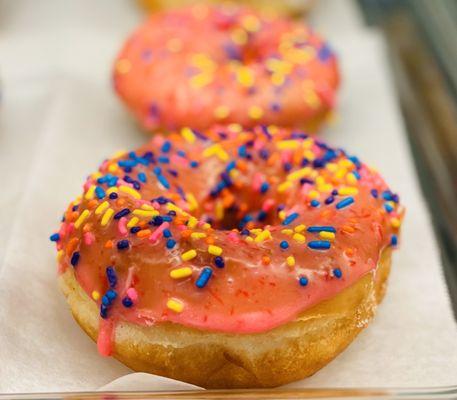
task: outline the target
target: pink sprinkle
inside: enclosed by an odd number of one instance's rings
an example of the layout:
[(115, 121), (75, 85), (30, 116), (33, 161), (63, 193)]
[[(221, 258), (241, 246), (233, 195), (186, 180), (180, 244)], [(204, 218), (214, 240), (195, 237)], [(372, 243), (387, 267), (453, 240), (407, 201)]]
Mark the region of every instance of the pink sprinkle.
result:
[(65, 236), (67, 232), (67, 223), (64, 222), (64, 224), (63, 222), (60, 228), (59, 233), (60, 238), (66, 237)]
[(160, 209), (160, 205), (157, 201), (153, 201), (155, 202), (152, 202), (152, 206), (157, 210)]
[(157, 135), (155, 135), (152, 141), (154, 145), (159, 146), (161, 146), (163, 144), (164, 140), (161, 136)]
[(70, 235), (74, 230), (74, 223), (69, 223), (67, 226), (66, 230), (66, 234)]
[(275, 200), (271, 198), (265, 200), (262, 206), (262, 210), (266, 212), (270, 211), (271, 209), (274, 205), (275, 204)]
[(89, 179), (84, 183), (83, 187), (84, 191), (87, 191), (91, 185), (91, 181)]
[(259, 191), (263, 181), (263, 175), (259, 172), (258, 172), (254, 174), (254, 175), (252, 183), (252, 187), (254, 191)]
[(229, 240), (234, 243), (238, 243), (240, 240), (237, 233), (235, 232), (230, 232), (227, 237), (228, 237)]
[(128, 289), (127, 292), (126, 291), (128, 297), (135, 303), (138, 299), (138, 295), (137, 290), (131, 287), (131, 288)]
[(95, 237), (93, 233), (91, 232), (88, 232), (84, 233), (84, 243), (89, 246), (95, 241)]
[(281, 154), (281, 159), (282, 163), (286, 163), (291, 161), (292, 157), (292, 152), (288, 150), (289, 151), (283, 151)]
[(133, 184), (127, 182), (122, 179), (118, 179), (117, 184), (117, 186), (127, 186), (133, 188)]
[(128, 232), (127, 228), (126, 227), (127, 220), (125, 217), (121, 217), (118, 223), (118, 229), (119, 233), (123, 236), (126, 236)]
[(176, 155), (172, 155), (170, 158), (170, 161), (172, 165), (176, 165), (187, 166), (188, 162), (185, 158)]
[(259, 150), (264, 147), (264, 142), (258, 139), (256, 139), (254, 143), (254, 149), (258, 151)]
[(164, 222), (150, 235), (149, 239), (151, 242), (155, 242), (163, 232), (163, 231), (169, 227), (169, 223), (168, 222)]
[(125, 284), (125, 288), (124, 290), (128, 292), (128, 288), (132, 285), (133, 279), (134, 267), (129, 267), (127, 276)]
[(306, 183), (302, 185), (301, 193), (304, 195), (307, 195), (308, 193), (313, 187), (311, 184), (307, 183)]

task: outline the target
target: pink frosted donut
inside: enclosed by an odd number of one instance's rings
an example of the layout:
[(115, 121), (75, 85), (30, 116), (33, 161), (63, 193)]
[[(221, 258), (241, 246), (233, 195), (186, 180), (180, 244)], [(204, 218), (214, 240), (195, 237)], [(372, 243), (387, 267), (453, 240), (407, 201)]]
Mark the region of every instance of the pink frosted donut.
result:
[(244, 8), (199, 6), (153, 14), (145, 23), (136, 30), (123, 47), (115, 63), (114, 74), (114, 88), (144, 128), (154, 130), (158, 128), (173, 129), (185, 126), (202, 129), (216, 123), (238, 123), (247, 127), (272, 124), (315, 131), (322, 123), (332, 108), (339, 79), (336, 57), (325, 42), (305, 25), (285, 18), (267, 18)]

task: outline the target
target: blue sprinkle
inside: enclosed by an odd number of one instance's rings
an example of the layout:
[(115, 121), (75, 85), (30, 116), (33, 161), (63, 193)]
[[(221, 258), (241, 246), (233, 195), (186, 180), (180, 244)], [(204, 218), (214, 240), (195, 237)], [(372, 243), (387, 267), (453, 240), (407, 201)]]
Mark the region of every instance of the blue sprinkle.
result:
[(74, 252), (71, 257), (71, 258), (70, 262), (73, 267), (76, 267), (79, 261), (80, 257), (80, 253), (78, 252)]
[(341, 209), (348, 206), (353, 203), (354, 203), (354, 198), (352, 197), (347, 197), (336, 204), (336, 208), (339, 209)]
[(297, 213), (292, 213), (287, 216), (282, 223), (282, 225), (287, 225), (294, 221), (300, 215)]
[(117, 284), (117, 276), (114, 268), (110, 266), (106, 268), (106, 273), (109, 284), (109, 285), (111, 288), (115, 288)]
[(162, 149), (162, 152), (166, 153), (170, 151), (171, 147), (171, 142), (169, 141), (165, 141), (162, 146), (161, 151)]
[(340, 268), (337, 268), (333, 269), (333, 274), (336, 278), (340, 279), (342, 276), (342, 272)]
[(147, 179), (146, 174), (142, 172), (140, 172), (139, 174), (138, 172), (138, 176), (137, 174), (139, 180), (143, 183), (146, 183)]
[(236, 167), (236, 161), (231, 161), (226, 167), (226, 172), (230, 172), (232, 170)]
[(170, 187), (170, 185), (168, 181), (163, 175), (160, 175), (157, 177), (160, 183), (167, 189), (171, 188)]
[(130, 245), (129, 241), (124, 239), (125, 240), (119, 240), (121, 241), (117, 242), (117, 246), (118, 250), (121, 250), (128, 249)]
[(308, 233), (309, 232), (320, 232), (322, 231), (336, 233), (336, 229), (332, 226), (311, 226), (307, 228)]
[(195, 285), (199, 288), (204, 288), (207, 284), (212, 275), (212, 269), (208, 267), (203, 268), (203, 269), (195, 283)]
[(129, 168), (133, 167), (137, 165), (137, 161), (135, 160), (121, 160), (119, 161), (118, 162), (118, 166), (122, 168)]
[(310, 204), (313, 207), (319, 207), (320, 203), (318, 200), (314, 199), (313, 199)]
[(112, 177), (112, 179), (111, 177), (107, 183), (108, 187), (112, 187), (116, 186), (118, 181), (118, 177)]
[(108, 316), (108, 307), (106, 305), (102, 304), (101, 303), (100, 310), (100, 314), (101, 318), (106, 319)]
[(170, 222), (172, 221), (172, 217), (170, 215), (175, 215), (177, 214), (169, 214), (171, 213), (174, 211), (171, 211), (168, 213), (169, 215), (163, 216), (162, 215), (162, 220), (166, 222)]
[(168, 238), (170, 238), (172, 235), (171, 231), (169, 229), (165, 229), (163, 232), (163, 237)]
[(330, 196), (325, 199), (325, 204), (328, 205), (334, 202), (335, 198), (332, 196)]
[(170, 161), (168, 157), (162, 156), (160, 157), (158, 157), (158, 162), (165, 164), (169, 164)]
[(289, 243), (288, 242), (284, 240), (285, 241), (281, 241), (280, 246), (283, 249), (287, 249), (289, 247)]
[(356, 170), (355, 170), (352, 172), (354, 176), (355, 176), (358, 181), (359, 179), (360, 181), (361, 177), (360, 173)]
[(383, 199), (388, 200), (386, 201), (392, 200), (392, 193), (389, 191), (387, 190), (382, 193), (382, 195)]
[(191, 161), (190, 164), (191, 167), (194, 168), (198, 167), (199, 163), (196, 161)]
[(225, 264), (224, 259), (220, 256), (216, 256), (214, 259), (214, 263), (216, 266), (216, 267), (220, 268), (224, 268)]
[(156, 166), (153, 170), (154, 174), (158, 176), (161, 175), (162, 171), (160, 167)]
[(118, 198), (118, 194), (113, 192), (113, 193), (110, 194), (109, 197), (111, 200), (117, 199)]
[(106, 292), (105, 296), (106, 295), (110, 301), (111, 302), (116, 299), (117, 295), (116, 291), (111, 289), (110, 289)]
[(328, 241), (312, 241), (308, 243), (308, 247), (312, 249), (322, 250), (326, 250), (330, 248), (331, 247), (331, 243)]
[(269, 188), (269, 184), (267, 182), (263, 182), (261, 185), (260, 190), (261, 193), (265, 193)]
[(332, 58), (332, 52), (326, 43), (318, 50), (318, 57), (320, 61), (325, 62)]
[(103, 305), (108, 306), (112, 303), (111, 302), (109, 298), (107, 298), (109, 297), (105, 295), (103, 296), (101, 301)]
[(128, 308), (132, 307), (133, 303), (132, 299), (129, 297), (127, 296), (122, 299), (122, 303), (124, 307)]
[(299, 284), (302, 286), (307, 286), (308, 284), (308, 278), (304, 276), (303, 276), (299, 278)]
[(388, 203), (384, 203), (384, 207), (385, 209), (388, 213), (392, 212), (394, 208)]
[(260, 221), (264, 221), (267, 217), (268, 216), (267, 212), (266, 212), (262, 210), (258, 213), (257, 218), (257, 220)]
[(378, 191), (376, 189), (372, 189), (371, 192), (372, 198), (373, 196), (376, 200), (378, 197)]
[(395, 234), (391, 235), (391, 239), (390, 242), (391, 246), (397, 246), (398, 242), (398, 239), (397, 235), (393, 235)]
[(152, 224), (152, 225), (156, 226), (160, 226), (163, 222), (163, 217), (161, 216), (156, 216), (151, 220)]
[(243, 145), (238, 148), (238, 155), (243, 158), (246, 157), (247, 153), (247, 150), (246, 145)]
[(176, 243), (176, 241), (172, 239), (168, 239), (166, 243), (166, 247), (169, 249), (175, 248), (174, 247)]
[(141, 230), (141, 228), (137, 226), (135, 226), (131, 228), (130, 231), (133, 234), (135, 234)]
[(121, 218), (129, 214), (130, 212), (131, 211), (127, 208), (125, 208), (115, 214), (114, 216), (114, 220), (115, 218), (116, 220)]
[(59, 233), (55, 233), (51, 235), (50, 238), (51, 241), (55, 242), (59, 241), (60, 237)]
[(102, 199), (104, 198), (106, 194), (103, 188), (99, 186), (97, 186), (95, 190), (95, 193), (98, 198), (98, 199)]

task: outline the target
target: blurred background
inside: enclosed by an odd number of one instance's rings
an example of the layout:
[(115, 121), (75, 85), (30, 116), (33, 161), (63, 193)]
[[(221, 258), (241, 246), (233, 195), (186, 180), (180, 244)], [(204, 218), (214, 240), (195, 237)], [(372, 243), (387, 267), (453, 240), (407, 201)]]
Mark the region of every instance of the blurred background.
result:
[[(457, 0), (233, 0), (237, 3), (259, 8), (268, 13), (281, 13), (295, 18), (306, 19), (332, 41), (337, 41), (340, 33), (375, 32), (383, 37), (395, 89), (402, 112), (421, 185), (432, 215), (435, 230), (438, 235), (449, 290), (457, 316), (457, 35)], [(16, 80), (29, 83), (25, 90), (43, 101), (24, 106), (18, 112), (37, 116), (41, 113), (39, 104), (45, 104), (48, 93), (36, 84), (37, 79), (54, 79), (68, 70), (76, 71), (82, 76), (96, 76), (105, 81), (110, 75), (111, 62), (92, 64), (91, 60), (100, 56), (112, 61), (119, 45), (132, 30), (148, 13), (193, 2), (189, 0), (66, 1), (62, 0), (0, 0), (0, 79), (8, 75), (8, 82), (3, 82), (6, 88)], [(20, 153), (23, 157), (33, 153), (36, 137), (31, 133), (19, 144), (9, 136), (0, 136), (0, 160), (9, 166)], [(2, 194), (4, 204), (14, 202), (20, 190), (11, 179), (10, 191)], [(25, 131), (29, 121), (7, 127), (8, 121), (0, 121), (0, 130)], [(26, 176), (26, 166), (17, 172), (14, 181)], [(101, 42), (89, 48), (87, 42)], [(0, 234), (7, 237), (6, 226)], [(112, 38), (111, 42), (102, 41), (107, 36)], [(218, 0), (206, 0), (213, 3)]]

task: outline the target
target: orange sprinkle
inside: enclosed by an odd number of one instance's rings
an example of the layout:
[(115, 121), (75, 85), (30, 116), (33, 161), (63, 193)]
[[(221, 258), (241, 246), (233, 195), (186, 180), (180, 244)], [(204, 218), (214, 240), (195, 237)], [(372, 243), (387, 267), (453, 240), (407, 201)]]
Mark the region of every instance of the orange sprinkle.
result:
[(84, 233), (89, 232), (92, 230), (92, 224), (90, 223), (86, 223), (83, 227), (83, 231)]
[(107, 242), (106, 240), (105, 247), (106, 248), (112, 248), (113, 246), (113, 242), (112, 240), (108, 240)]
[(342, 227), (342, 231), (346, 233), (353, 233), (355, 232), (355, 228), (351, 226), (347, 225), (345, 225)]
[(270, 257), (266, 256), (263, 256), (262, 259), (262, 264), (265, 265), (269, 265), (271, 261)]
[(193, 231), (189, 229), (188, 229), (181, 231), (181, 237), (184, 238), (189, 238), (191, 235)]
[(346, 248), (344, 251), (345, 255), (348, 257), (350, 257), (354, 255), (354, 249), (350, 248)]
[(143, 228), (147, 225), (147, 221), (143, 220), (140, 220), (137, 225), (138, 226), (141, 228)]
[(73, 237), (68, 243), (66, 247), (66, 253), (69, 255), (73, 253), (77, 246), (79, 242), (79, 239), (75, 237)]
[(208, 244), (214, 244), (215, 241), (213, 237), (208, 237), (205, 239), (205, 243)]
[(126, 199), (122, 198), (119, 197), (116, 203), (119, 207), (121, 207), (125, 204), (125, 200)]
[(136, 237), (143, 238), (149, 236), (151, 233), (152, 232), (148, 229), (145, 229), (138, 231), (136, 235), (138, 236)]
[(68, 222), (72, 222), (77, 221), (75, 220), (79, 217), (79, 213), (76, 211), (72, 212), (70, 212), (66, 218), (66, 219)]
[(97, 200), (95, 199), (90, 200), (87, 204), (87, 208), (92, 210), (93, 209), (99, 204)]

